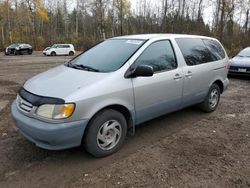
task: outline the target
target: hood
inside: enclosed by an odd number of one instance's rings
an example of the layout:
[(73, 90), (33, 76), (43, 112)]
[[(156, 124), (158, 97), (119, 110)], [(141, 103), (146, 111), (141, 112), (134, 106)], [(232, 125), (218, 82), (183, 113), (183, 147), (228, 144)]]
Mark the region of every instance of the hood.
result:
[(250, 57), (243, 57), (237, 56), (233, 58), (230, 60), (230, 65), (235, 66), (246, 67), (250, 67)]
[(42, 51), (46, 51), (50, 49), (52, 47), (47, 47)]
[(79, 70), (67, 67), (63, 65), (60, 66), (52, 69), (51, 69), (34, 77), (27, 81), (24, 85), (24, 89), (32, 93), (37, 95), (44, 96), (60, 98), (64, 98), (77, 91), (84, 87), (84, 88), (89, 86), (90, 85), (95, 84), (99, 81), (101, 81), (109, 75), (111, 74), (109, 73), (99, 73), (81, 70)]
[(56, 48), (52, 47), (47, 48), (49, 49), (44, 49), (47, 51), (56, 50)]
[(11, 44), (11, 45), (6, 48), (14, 49), (19, 48), (19, 44)]

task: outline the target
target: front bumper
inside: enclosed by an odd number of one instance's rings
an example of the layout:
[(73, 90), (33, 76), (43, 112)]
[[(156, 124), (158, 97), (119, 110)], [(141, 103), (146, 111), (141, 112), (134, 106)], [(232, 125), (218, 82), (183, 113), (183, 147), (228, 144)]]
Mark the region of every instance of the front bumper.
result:
[(17, 109), (16, 102), (14, 101), (11, 107), (12, 116), (17, 126), (22, 134), (29, 140), (39, 147), (50, 150), (60, 150), (80, 146), (81, 144), (83, 134), (85, 129), (87, 125), (88, 120), (82, 120), (74, 122), (65, 123), (57, 124), (44, 122), (33, 118), (26, 116)]
[(17, 50), (14, 48), (7, 48), (5, 51), (5, 55), (15, 55), (15, 54)]
[(229, 70), (228, 74), (231, 75), (233, 75), (238, 76), (236, 75), (243, 76), (250, 76), (250, 71), (245, 72), (241, 72), (233, 70)]

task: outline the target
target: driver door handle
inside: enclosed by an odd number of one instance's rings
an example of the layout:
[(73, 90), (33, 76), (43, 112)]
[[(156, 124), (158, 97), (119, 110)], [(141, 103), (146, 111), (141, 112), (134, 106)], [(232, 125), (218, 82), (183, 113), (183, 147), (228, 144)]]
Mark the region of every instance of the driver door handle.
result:
[(189, 71), (184, 75), (187, 77), (192, 77), (192, 73), (193, 72)]
[(177, 73), (176, 75), (175, 73), (174, 80), (180, 80), (182, 77), (183, 76), (179, 76), (181, 75)]

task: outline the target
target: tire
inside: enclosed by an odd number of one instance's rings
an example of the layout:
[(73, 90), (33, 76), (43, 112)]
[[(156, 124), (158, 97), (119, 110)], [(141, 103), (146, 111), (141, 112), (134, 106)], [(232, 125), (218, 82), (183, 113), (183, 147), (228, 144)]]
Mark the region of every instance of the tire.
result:
[(20, 52), (17, 50), (15, 50), (14, 55), (20, 55)]
[(56, 56), (56, 52), (52, 51), (54, 52), (51, 52), (51, 56)]
[(219, 86), (216, 84), (212, 84), (212, 86), (210, 88), (205, 100), (200, 104), (200, 106), (201, 110), (207, 113), (209, 113), (215, 111), (219, 103), (220, 99), (220, 94), (221, 92)]
[(74, 54), (73, 50), (72, 52), (71, 50), (69, 53), (69, 56), (73, 56)]
[(28, 50), (28, 54), (31, 55), (32, 55), (33, 50), (32, 52), (32, 50)]
[(94, 117), (90, 122), (87, 128), (86, 133), (83, 139), (83, 143), (86, 151), (88, 152), (95, 157), (104, 157), (112, 154), (119, 150), (123, 143), (125, 139), (127, 132), (127, 125), (125, 117), (119, 112), (111, 109), (107, 109), (100, 112), (96, 115)]

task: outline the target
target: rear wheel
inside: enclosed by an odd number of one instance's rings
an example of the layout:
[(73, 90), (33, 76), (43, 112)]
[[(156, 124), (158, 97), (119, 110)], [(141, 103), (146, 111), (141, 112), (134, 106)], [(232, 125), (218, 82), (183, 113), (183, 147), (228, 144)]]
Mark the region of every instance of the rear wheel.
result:
[(74, 54), (73, 50), (72, 52), (71, 50), (69, 53), (69, 56), (73, 56)]
[(208, 94), (205, 100), (200, 104), (200, 108), (205, 112), (213, 112), (217, 107), (219, 103), (220, 98), (220, 94), (221, 92), (219, 86), (216, 84), (212, 84), (212, 85), (209, 90)]
[(96, 157), (103, 157), (111, 154), (119, 150), (119, 149), (122, 145), (125, 139), (127, 131), (127, 124), (125, 119), (123, 115), (119, 112), (111, 109), (107, 109), (102, 111), (95, 116), (91, 121), (88, 126), (84, 139), (84, 146), (87, 151), (92, 155)]

